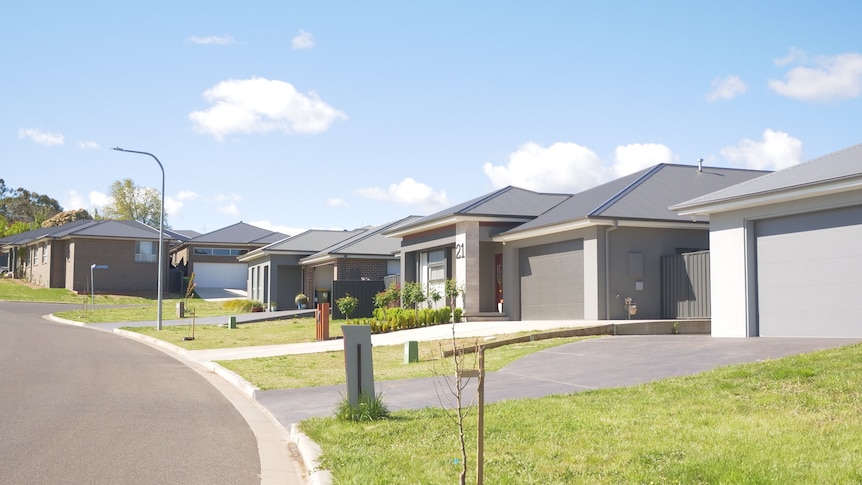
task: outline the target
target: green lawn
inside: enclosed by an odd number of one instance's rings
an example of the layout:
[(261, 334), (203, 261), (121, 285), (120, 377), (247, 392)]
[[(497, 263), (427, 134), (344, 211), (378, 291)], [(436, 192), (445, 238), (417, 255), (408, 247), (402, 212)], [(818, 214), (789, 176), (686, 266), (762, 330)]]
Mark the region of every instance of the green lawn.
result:
[[(311, 387), (346, 383), (343, 351), (293, 355), (217, 362), (222, 366), (235, 372), (262, 390)], [(372, 346), (372, 354), (375, 379), (381, 381), (454, 374), (450, 359), (440, 359), (441, 351), (452, 347), (452, 340), (419, 342), (419, 362), (404, 364), (404, 345)], [(498, 370), (512, 361), (537, 351), (577, 340), (584, 337), (572, 337), (543, 340), (515, 344), (486, 350), (486, 370), (491, 371)], [(459, 346), (476, 344), (477, 339), (458, 339)], [(475, 365), (475, 354), (468, 354), (465, 361)]]
[[(90, 295), (79, 295), (62, 288), (44, 288), (31, 285), (19, 279), (0, 278), (0, 300), (9, 301), (64, 303), (83, 303), (90, 301)], [(95, 295), (96, 305), (130, 304), (139, 304), (149, 302), (145, 298), (110, 295)]]
[[(671, 379), (628, 388), (601, 390), (535, 399), (506, 401), (485, 407), (485, 483), (502, 484), (677, 484), (839, 484), (862, 483), (862, 344), (771, 361), (728, 367), (689, 377)], [(397, 483), (456, 484), (460, 466), (452, 461), (459, 456), (455, 424), (442, 409), (394, 412), (392, 419), (360, 424), (321, 418), (304, 421), (300, 427), (323, 448), (323, 467), (332, 470), (336, 484), (382, 484)], [(475, 483), (475, 412), (468, 423), (468, 483)]]
[[(178, 326), (165, 326), (161, 332), (152, 327), (129, 327), (124, 329), (136, 332), (166, 341), (190, 350), (196, 350), (296, 343), (315, 341), (315, 318), (299, 318), (274, 321), (258, 322), (238, 325), (237, 329), (229, 329), (215, 325), (195, 326), (194, 333), (195, 340), (185, 341), (181, 339), (190, 335), (190, 329), (188, 325)], [(342, 321), (330, 321), (330, 337), (335, 338), (341, 336), (340, 326)]]
[[(130, 322), (141, 321), (156, 321), (158, 314), (158, 304), (156, 299), (138, 299), (136, 305), (116, 308), (103, 305), (97, 299), (95, 309), (87, 309), (81, 308), (64, 312), (54, 313), (58, 317), (80, 322), (87, 323)], [(237, 314), (236, 310), (228, 310), (223, 307), (221, 302), (210, 302), (198, 299), (190, 299), (186, 304), (186, 308), (194, 308), (196, 317), (205, 317)], [(176, 306), (178, 302), (187, 300), (179, 299), (163, 299), (163, 320), (171, 320), (176, 319)], [(190, 315), (188, 310), (186, 316)]]

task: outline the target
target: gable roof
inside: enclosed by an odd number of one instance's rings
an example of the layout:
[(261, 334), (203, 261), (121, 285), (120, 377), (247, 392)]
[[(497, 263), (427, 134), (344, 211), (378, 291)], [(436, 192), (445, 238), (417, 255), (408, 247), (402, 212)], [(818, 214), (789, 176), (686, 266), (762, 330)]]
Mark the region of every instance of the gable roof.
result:
[(470, 219), (526, 221), (539, 215), (570, 197), (568, 194), (542, 193), (512, 186), (508, 186), (501, 189), (418, 219), (384, 231), (385, 236), (392, 237), (419, 232), (433, 228), (452, 224), (460, 220)]
[(289, 254), (303, 256), (307, 256), (315, 253), (362, 232), (362, 230), (344, 231), (346, 230), (325, 230), (311, 229), (291, 237), (287, 237), (265, 246), (253, 250), (244, 255), (239, 256), (239, 261), (247, 261), (259, 258), (268, 254)]
[(670, 210), (669, 206), (680, 201), (761, 176), (768, 172), (751, 170), (705, 167), (701, 170), (694, 166), (673, 164), (659, 164), (576, 194), (532, 220), (494, 237), (495, 241), (519, 239), (525, 233), (548, 233), (601, 223), (610, 224), (615, 220), (627, 220), (669, 224), (690, 223), (690, 219)]
[(716, 212), (804, 197), (816, 196), (825, 193), (856, 189), (862, 187), (862, 144), (858, 144), (754, 179), (688, 200), (670, 207), (684, 215)]
[[(158, 239), (159, 231), (137, 221), (117, 220), (79, 220), (58, 226), (38, 229), (1, 239), (0, 243), (4, 246), (23, 246), (41, 239), (57, 239), (77, 237), (113, 239)], [(166, 234), (164, 240), (169, 240), (170, 236)]]
[(187, 241), (188, 243), (231, 244), (241, 245), (256, 244), (269, 244), (287, 237), (287, 235), (257, 227), (240, 221), (235, 224), (200, 235), (192, 238)]
[(400, 240), (383, 236), (385, 231), (399, 227), (420, 219), (420, 216), (409, 216), (399, 220), (373, 227), (365, 228), (358, 233), (301, 260), (302, 264), (317, 263), (336, 258), (350, 257), (377, 258), (393, 258), (394, 253), (400, 250)]

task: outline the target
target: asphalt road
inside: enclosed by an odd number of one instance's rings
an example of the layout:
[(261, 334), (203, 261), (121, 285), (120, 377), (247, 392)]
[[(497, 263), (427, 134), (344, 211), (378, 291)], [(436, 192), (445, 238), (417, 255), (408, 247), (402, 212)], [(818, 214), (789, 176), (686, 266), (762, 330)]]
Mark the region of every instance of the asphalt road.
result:
[(108, 333), (53, 323), (38, 317), (58, 310), (60, 305), (0, 302), (0, 483), (107, 483), (260, 484), (261, 465), (255, 436), (240, 413), (212, 384), (178, 360), (140, 343)]

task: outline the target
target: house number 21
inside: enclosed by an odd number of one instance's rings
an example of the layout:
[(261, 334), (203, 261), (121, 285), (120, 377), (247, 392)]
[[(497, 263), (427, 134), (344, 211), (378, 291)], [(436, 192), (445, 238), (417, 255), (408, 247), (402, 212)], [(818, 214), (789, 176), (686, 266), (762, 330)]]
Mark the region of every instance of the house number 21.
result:
[(465, 245), (462, 243), (460, 243), (455, 245), (455, 259), (463, 259), (466, 257), (465, 254)]

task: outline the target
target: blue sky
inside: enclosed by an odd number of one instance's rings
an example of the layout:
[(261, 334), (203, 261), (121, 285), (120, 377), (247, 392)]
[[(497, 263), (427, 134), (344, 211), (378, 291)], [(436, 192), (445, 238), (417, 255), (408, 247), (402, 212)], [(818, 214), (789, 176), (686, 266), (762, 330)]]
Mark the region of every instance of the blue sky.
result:
[(101, 207), (113, 181), (131, 177), (138, 185), (160, 188), (159, 168), (151, 158), (109, 150), (115, 146), (154, 153), (165, 166), (168, 221), (174, 228), (210, 231), (241, 221), (291, 234), (310, 228), (355, 228), (433, 212), (508, 185), (553, 192), (576, 192), (656, 163), (667, 162), (767, 169), (781, 168), (862, 142), (862, 36), (857, 32), (862, 3), (850, 1), (786, 2), (617, 2), (194, 2), (14, 2), (3, 6), (0, 35), (3, 69), (0, 126), (0, 175), (11, 187), (22, 187), (55, 197), (65, 209)]

